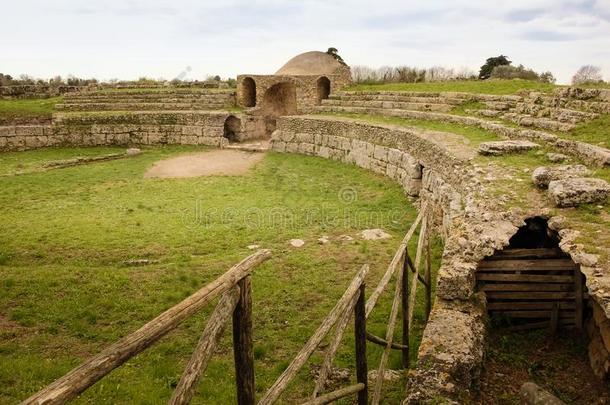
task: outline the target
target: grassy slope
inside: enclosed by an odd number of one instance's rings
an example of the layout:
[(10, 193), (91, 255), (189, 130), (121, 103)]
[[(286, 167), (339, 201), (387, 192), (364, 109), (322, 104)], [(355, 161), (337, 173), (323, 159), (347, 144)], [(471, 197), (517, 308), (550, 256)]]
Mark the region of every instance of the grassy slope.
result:
[[(187, 147), (152, 148), (135, 158), (64, 169), (0, 178), (2, 215), (0, 221), (0, 390), (1, 403), (16, 403), (109, 344), (133, 330), (209, 282), (250, 252), (245, 246), (254, 243), (273, 250), (274, 258), (255, 271), (253, 278), (256, 387), (259, 396), (283, 370), (337, 300), (361, 264), (370, 263), (369, 293), (389, 262), (401, 236), (417, 213), (395, 183), (358, 168), (321, 159), (291, 155), (271, 154), (247, 176), (198, 178), (175, 180), (144, 180), (141, 175), (155, 160), (195, 149)], [(201, 332), (205, 316), (195, 316), (155, 346), (112, 373), (75, 402), (79, 403), (156, 403), (167, 400)], [(232, 403), (235, 399), (229, 332), (209, 367), (193, 403)], [(13, 172), (17, 160), (27, 167), (36, 167), (43, 161), (83, 154), (81, 150), (50, 149), (1, 155), (0, 172)], [(383, 227), (395, 237), (385, 241), (333, 242), (319, 246), (315, 240), (323, 235), (357, 234), (362, 228)], [(386, 293), (368, 325), (372, 332), (383, 336), (392, 293)], [(305, 397), (312, 388), (308, 365), (284, 397), (289, 402)], [(336, 362), (337, 366), (353, 368), (353, 337), (349, 330)], [(122, 262), (131, 258), (150, 258), (160, 262), (144, 267), (125, 267)], [(337, 196), (344, 186), (355, 192), (358, 198), (348, 205)], [(387, 396), (392, 403), (403, 397), (403, 383), (395, 383)], [(370, 368), (379, 362), (380, 349), (369, 345)], [(287, 242), (291, 238), (304, 238), (308, 243), (301, 249), (292, 249)], [(441, 247), (438, 240), (433, 251), (434, 269), (438, 268)], [(422, 327), (421, 301), (414, 324), (417, 331)], [(390, 367), (397, 368), (400, 360), (399, 353), (392, 353)], [(412, 355), (415, 356), (418, 337), (413, 337)]]
[(395, 125), (404, 126), (412, 126), (435, 131), (449, 132), (461, 135), (470, 141), (473, 147), (483, 142), (501, 140), (497, 135), (487, 130), (464, 125), (437, 121), (417, 119), (412, 119), (379, 115), (351, 113), (325, 113), (320, 114), (358, 119), (374, 123)]
[(580, 124), (567, 135), (563, 134), (565, 138), (577, 140), (601, 146), (606, 148), (610, 148), (610, 114), (601, 114), (599, 118)]
[(0, 122), (8, 122), (14, 119), (26, 120), (29, 119), (50, 119), (54, 109), (55, 104), (60, 103), (63, 98), (59, 97), (54, 98), (38, 99), (28, 99), (0, 100)]
[(399, 83), (377, 84), (370, 85), (364, 84), (351, 86), (346, 90), (371, 91), (411, 91), (434, 92), (459, 92), (478, 93), (503, 95), (508, 94), (514, 94), (521, 90), (525, 90), (549, 92), (559, 86), (552, 84), (516, 79), (514, 80), (490, 80), (480, 81), (476, 80), (468, 81), (435, 82), (427, 83)]

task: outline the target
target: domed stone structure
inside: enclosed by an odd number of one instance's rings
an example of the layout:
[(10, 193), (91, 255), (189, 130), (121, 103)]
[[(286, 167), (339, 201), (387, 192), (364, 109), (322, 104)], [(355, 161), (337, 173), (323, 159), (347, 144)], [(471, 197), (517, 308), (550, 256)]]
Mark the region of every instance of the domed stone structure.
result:
[(342, 74), (345, 70), (349, 71), (348, 67), (338, 62), (334, 57), (327, 53), (318, 51), (310, 51), (298, 55), (289, 60), (286, 64), (275, 73), (277, 75), (295, 76), (302, 75), (329, 75)]
[(262, 136), (271, 134), (275, 128), (275, 119), (280, 116), (308, 113), (314, 110), (316, 105), (320, 105), (322, 100), (328, 98), (331, 92), (340, 89), (351, 82), (351, 72), (348, 66), (341, 63), (328, 53), (316, 51), (310, 51), (298, 55), (292, 58), (273, 75), (238, 75), (237, 80), (237, 103), (241, 106), (249, 109), (245, 114), (251, 118), (245, 123), (248, 132), (258, 132)]

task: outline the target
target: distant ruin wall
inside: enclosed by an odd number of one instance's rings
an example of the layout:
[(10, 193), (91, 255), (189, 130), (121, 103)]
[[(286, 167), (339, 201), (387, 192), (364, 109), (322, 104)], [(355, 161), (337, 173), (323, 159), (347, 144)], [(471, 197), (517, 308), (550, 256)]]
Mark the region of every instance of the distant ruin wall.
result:
[[(0, 151), (16, 151), (51, 146), (136, 145), (177, 144), (223, 146), (228, 142), (224, 136), (224, 122), (231, 114), (227, 112), (207, 113), (158, 112), (114, 113), (78, 114), (56, 114), (52, 125), (38, 126), (8, 126), (0, 127)], [(245, 120), (244, 137), (248, 138), (257, 128), (257, 120)]]
[(39, 85), (10, 85), (8, 86), (0, 86), (0, 99), (9, 99), (32, 98), (46, 98), (59, 96), (65, 94), (79, 91), (85, 88), (81, 86), (61, 86)]

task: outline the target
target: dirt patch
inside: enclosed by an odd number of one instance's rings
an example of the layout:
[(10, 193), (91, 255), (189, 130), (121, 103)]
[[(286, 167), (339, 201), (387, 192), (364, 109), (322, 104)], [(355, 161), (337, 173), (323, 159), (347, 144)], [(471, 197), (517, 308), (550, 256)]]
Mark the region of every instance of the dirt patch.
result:
[(596, 378), (588, 364), (585, 341), (575, 333), (566, 330), (551, 340), (544, 331), (513, 333), (502, 334), (498, 331), (493, 331), (489, 339), (488, 357), (481, 382), (480, 404), (519, 404), (519, 390), (522, 384), (528, 381), (534, 382), (569, 404), (610, 404), (610, 386)]
[(145, 173), (144, 178), (181, 178), (218, 175), (244, 175), (250, 168), (263, 159), (264, 153), (254, 153), (232, 150), (217, 150), (214, 151), (189, 154), (157, 162)]

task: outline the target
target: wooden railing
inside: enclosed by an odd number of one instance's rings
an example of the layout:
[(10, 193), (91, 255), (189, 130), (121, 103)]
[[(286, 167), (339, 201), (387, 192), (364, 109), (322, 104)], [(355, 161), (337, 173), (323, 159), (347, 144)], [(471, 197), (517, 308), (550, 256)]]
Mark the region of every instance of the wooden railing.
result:
[[(369, 298), (365, 303), (365, 278), (369, 269), (368, 265), (363, 265), (332, 310), (285, 370), (259, 401), (259, 405), (269, 405), (275, 403), (334, 326), (334, 334), (327, 349), (310, 399), (306, 404), (326, 404), (356, 393), (358, 405), (367, 405), (369, 396), (366, 340), (384, 347), (379, 365), (371, 404), (379, 404), (382, 395), (384, 375), (391, 349), (402, 351), (402, 368), (409, 368), (409, 342), (418, 282), (426, 287), (426, 320), (431, 310), (431, 267), (427, 211), (425, 205), (401, 242), (390, 264)], [(188, 404), (194, 395), (196, 387), (231, 317), (233, 328), (233, 346), (236, 376), (237, 398), (238, 405), (251, 405), (255, 403), (254, 375), (254, 363), (252, 345), (251, 271), (255, 267), (271, 257), (270, 250), (260, 250), (237, 264), (217, 279), (135, 331), (112, 345), (27, 399), (21, 404), (62, 404), (76, 397), (113, 370), (155, 343), (162, 337), (216, 298), (220, 298), (204, 329), (196, 347), (169, 402), (172, 405)], [(323, 394), (331, 367), (353, 313), (354, 316), (356, 384)], [(366, 321), (393, 277), (395, 277), (395, 289), (385, 339), (367, 332)], [(414, 263), (410, 258), (408, 244), (421, 223)], [(402, 343), (393, 342), (400, 308), (402, 308)], [(409, 272), (413, 273), (412, 283), (409, 287)], [(422, 259), (425, 263), (423, 276), (421, 270)]]
[(237, 395), (239, 404), (254, 404), (254, 372), (253, 367), (250, 275), (254, 267), (270, 258), (271, 254), (269, 250), (260, 250), (234, 266), (220, 277), (155, 318), (136, 331), (120, 340), (21, 403), (24, 404), (61, 404), (73, 399), (117, 367), (149, 347), (188, 318), (199, 311), (217, 297), (221, 297), (203, 332), (196, 349), (170, 401), (171, 404), (187, 404), (193, 396), (195, 386), (207, 364), (231, 314), (233, 319), (233, 341), (237, 382)]

